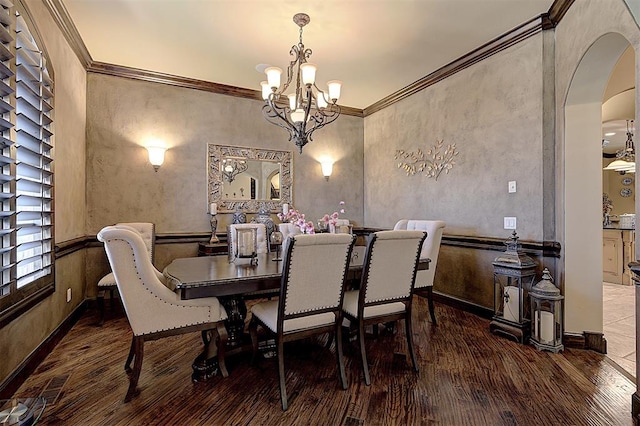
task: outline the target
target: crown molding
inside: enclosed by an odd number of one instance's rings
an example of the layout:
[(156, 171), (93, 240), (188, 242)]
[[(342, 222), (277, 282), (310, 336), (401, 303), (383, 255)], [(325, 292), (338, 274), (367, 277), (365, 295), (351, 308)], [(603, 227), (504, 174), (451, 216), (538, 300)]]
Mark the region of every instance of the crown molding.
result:
[[(555, 0), (547, 13), (538, 16), (499, 36), (428, 75), (363, 109), (341, 106), (341, 114), (359, 117), (366, 117), (445, 79), (460, 71), (537, 34), (543, 30), (554, 28), (562, 19), (575, 0)], [(145, 70), (93, 61), (87, 49), (61, 0), (43, 0), (53, 18), (86, 70), (90, 72), (170, 85), (243, 98), (262, 101), (260, 91)]]
[(93, 61), (90, 54), (65, 7), (60, 0), (42, 0), (50, 12), (53, 19), (63, 34), (65, 38), (85, 69), (87, 69)]
[(545, 21), (545, 15), (540, 15), (501, 35), (486, 43), (478, 48), (451, 62), (430, 74), (367, 107), (363, 110), (366, 117), (404, 99), (461, 71), (493, 55), (541, 32)]
[(548, 12), (549, 18), (555, 27), (561, 20), (564, 16), (575, 0), (555, 0), (551, 6)]
[[(107, 75), (170, 85), (178, 87), (205, 91), (213, 93), (231, 96), (248, 99), (263, 101), (262, 96), (260, 91), (201, 80), (178, 76), (164, 73), (93, 61), (87, 68), (87, 72)], [(344, 106), (340, 106), (341, 110), (341, 115), (349, 115), (359, 117), (363, 117), (363, 110), (356, 108)]]

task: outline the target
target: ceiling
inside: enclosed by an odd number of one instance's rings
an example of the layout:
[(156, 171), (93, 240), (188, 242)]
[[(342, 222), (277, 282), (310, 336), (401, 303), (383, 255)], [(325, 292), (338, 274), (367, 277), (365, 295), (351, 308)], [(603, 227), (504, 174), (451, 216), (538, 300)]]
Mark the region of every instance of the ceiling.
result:
[(310, 60), (318, 65), (317, 84), (321, 88), (331, 79), (343, 80), (341, 105), (362, 109), (414, 82), (502, 34), (550, 9), (553, 0), (331, 0), (303, 2), (290, 0), (61, 0), (94, 61), (257, 90), (265, 75), (255, 69), (264, 64), (287, 68), (290, 47), (298, 42), (298, 26), (291, 21), (294, 14), (304, 12), (310, 15), (311, 21), (304, 29), (303, 43), (314, 52)]

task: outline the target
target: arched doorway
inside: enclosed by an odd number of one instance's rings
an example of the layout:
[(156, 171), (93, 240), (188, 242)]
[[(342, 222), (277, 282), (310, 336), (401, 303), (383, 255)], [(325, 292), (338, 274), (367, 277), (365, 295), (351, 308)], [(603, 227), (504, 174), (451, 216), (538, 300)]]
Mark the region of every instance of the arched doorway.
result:
[(603, 332), (602, 302), (602, 148), (602, 97), (613, 68), (623, 52), (631, 44), (621, 34), (609, 33), (596, 40), (584, 54), (574, 74), (568, 90), (564, 107), (565, 144), (564, 149), (564, 258), (565, 330), (569, 333), (581, 334), (585, 332), (599, 333)]

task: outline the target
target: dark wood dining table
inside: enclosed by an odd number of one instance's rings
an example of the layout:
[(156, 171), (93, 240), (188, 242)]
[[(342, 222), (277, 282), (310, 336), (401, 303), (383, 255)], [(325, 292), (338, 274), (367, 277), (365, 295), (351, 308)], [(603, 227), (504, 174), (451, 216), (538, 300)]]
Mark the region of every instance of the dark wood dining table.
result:
[[(284, 260), (275, 260), (276, 252), (257, 254), (256, 262), (250, 263), (246, 260), (232, 261), (226, 256), (214, 256), (183, 258), (174, 259), (162, 272), (167, 279), (167, 286), (177, 293), (181, 299), (190, 299), (208, 297), (218, 297), (227, 312), (226, 326), (228, 334), (228, 347), (226, 352), (229, 356), (238, 351), (246, 350), (248, 346), (244, 332), (245, 320), (247, 312), (244, 298), (270, 297), (279, 295)], [(365, 251), (365, 246), (355, 246), (351, 256), (347, 280), (359, 280), (362, 273)], [(418, 269), (428, 269), (431, 259), (420, 259)], [(204, 379), (197, 377), (194, 364), (194, 380), (199, 381)]]

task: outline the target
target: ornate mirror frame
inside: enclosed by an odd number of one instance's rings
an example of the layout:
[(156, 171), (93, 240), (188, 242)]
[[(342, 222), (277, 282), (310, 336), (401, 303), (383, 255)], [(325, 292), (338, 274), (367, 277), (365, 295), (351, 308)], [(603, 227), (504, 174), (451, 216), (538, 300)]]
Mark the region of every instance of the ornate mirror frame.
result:
[[(288, 151), (221, 145), (208, 143), (207, 148), (207, 157), (208, 203), (217, 203), (217, 212), (222, 213), (234, 213), (239, 206), (244, 213), (257, 213), (263, 204), (272, 213), (280, 212), (283, 203), (292, 204), (293, 179), (292, 174), (292, 153)], [(222, 160), (227, 157), (244, 158), (250, 160), (280, 162), (280, 200), (231, 200), (223, 198), (223, 179), (221, 166)]]

